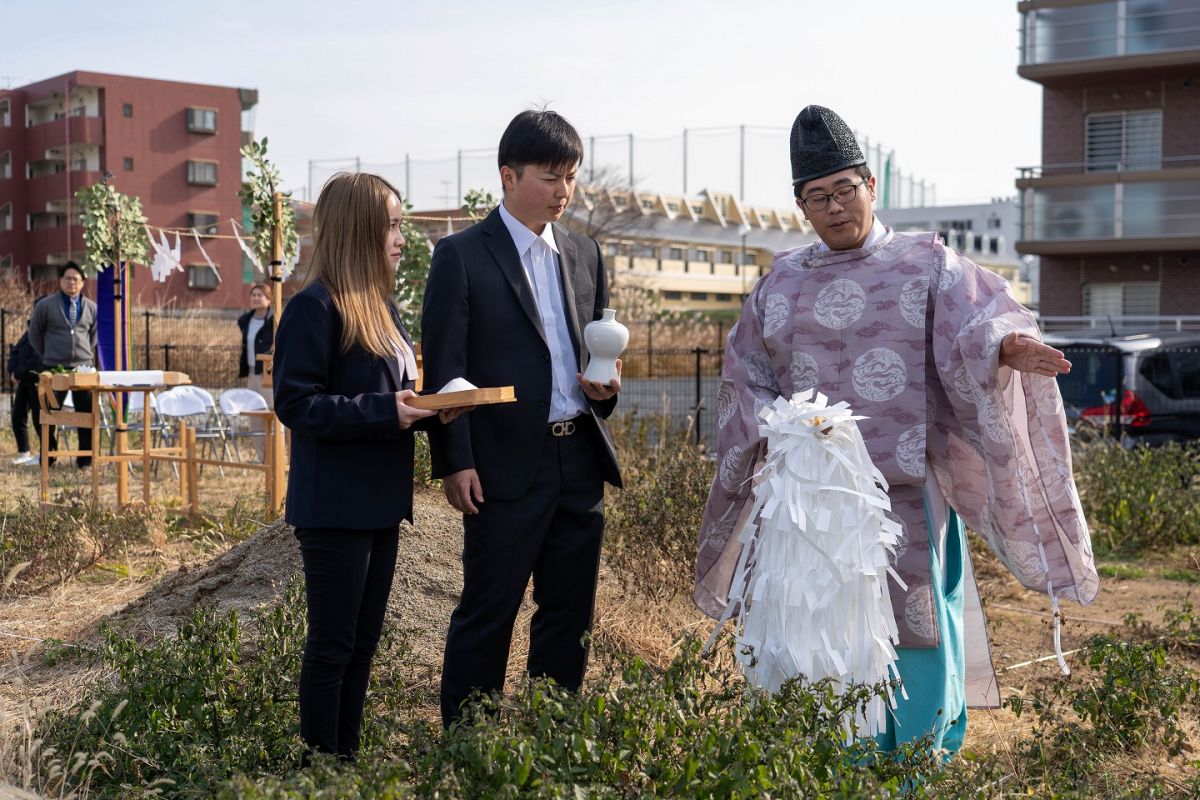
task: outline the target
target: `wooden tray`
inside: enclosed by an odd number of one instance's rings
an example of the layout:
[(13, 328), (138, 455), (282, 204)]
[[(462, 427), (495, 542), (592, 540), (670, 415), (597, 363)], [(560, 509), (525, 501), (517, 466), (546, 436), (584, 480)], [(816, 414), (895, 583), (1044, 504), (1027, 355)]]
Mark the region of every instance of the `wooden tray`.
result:
[(482, 388), (463, 391), (423, 395), (411, 398), (406, 401), (411, 407), (432, 410), (513, 402), (517, 400), (514, 386)]

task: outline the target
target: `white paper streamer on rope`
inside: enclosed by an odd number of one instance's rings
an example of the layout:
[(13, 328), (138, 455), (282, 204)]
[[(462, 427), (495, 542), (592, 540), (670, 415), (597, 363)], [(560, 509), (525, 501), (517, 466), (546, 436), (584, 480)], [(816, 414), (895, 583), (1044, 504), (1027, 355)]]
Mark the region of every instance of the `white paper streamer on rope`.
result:
[(200, 235), (194, 227), (191, 231), (198, 249), (208, 266), (216, 276), (219, 284), (222, 281), (219, 270), (207, 253), (201, 242)]
[(172, 271), (183, 271), (181, 259), (181, 246), (178, 234), (176, 236), (174, 247), (169, 244), (167, 235), (165, 231), (159, 230), (159, 238), (157, 242), (150, 229), (146, 228), (149, 243), (155, 254), (149, 266), (153, 279), (157, 282), (164, 282)]
[[(887, 574), (904, 585), (888, 564), (903, 533), (900, 525), (886, 516), (890, 506), (885, 479), (871, 461), (854, 416), (845, 402), (829, 406), (826, 397), (810, 389), (762, 408), (759, 429), (767, 443), (765, 464), (755, 477), (754, 508), (739, 535), (742, 549), (725, 616), (736, 615), (737, 660), (750, 683), (774, 692), (790, 677), (803, 674), (810, 682), (831, 677), (842, 692), (852, 683), (874, 684), (899, 678), (895, 646), (899, 640), (887, 583)], [(887, 708), (895, 698), (874, 697), (857, 715), (858, 736), (871, 736), (886, 729)]]
[(258, 274), (266, 275), (267, 273), (263, 266), (251, 248), (247, 245), (238, 229), (236, 221), (231, 219), (230, 222), (232, 231), (237, 241), (240, 248), (245, 255), (251, 262)]

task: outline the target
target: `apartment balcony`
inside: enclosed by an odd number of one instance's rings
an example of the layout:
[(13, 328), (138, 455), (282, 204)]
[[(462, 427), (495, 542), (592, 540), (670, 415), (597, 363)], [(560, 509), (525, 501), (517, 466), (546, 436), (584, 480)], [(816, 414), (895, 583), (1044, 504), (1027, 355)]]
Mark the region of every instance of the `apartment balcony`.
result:
[(1026, 0), (1017, 4), (1022, 16), (1019, 76), (1040, 83), (1062, 83), (1075, 79), (1115, 72), (1172, 72), (1184, 67), (1200, 64), (1200, 0), (1105, 0), (1089, 3), (1076, 0)]
[(1161, 160), (1180, 165), (1170, 169), (1126, 170), (1122, 164), (1113, 165), (1113, 171), (1087, 171), (1088, 165), (1057, 165), (1023, 168), (1016, 185), (1021, 192), (1020, 239), (1015, 246), (1020, 253), (1042, 255), (1194, 250), (1200, 248), (1200, 156)]
[(73, 116), (31, 126), (26, 129), (26, 138), (27, 150), (35, 160), (44, 156), (47, 151), (64, 147), (69, 143), (73, 145), (83, 144), (100, 146), (104, 144), (103, 121), (102, 117), (80, 116)]
[(51, 211), (61, 211), (65, 209), (66, 199), (80, 189), (100, 181), (102, 176), (99, 171), (79, 171), (64, 172), (32, 178), (26, 182), (30, 214)]
[(68, 230), (66, 226), (62, 226), (42, 228), (30, 231), (26, 234), (27, 252), (32, 263), (52, 263), (54, 254), (65, 254), (69, 250), (74, 260), (80, 260), (85, 250), (82, 226), (76, 225), (71, 227), (70, 235), (73, 242), (68, 249)]

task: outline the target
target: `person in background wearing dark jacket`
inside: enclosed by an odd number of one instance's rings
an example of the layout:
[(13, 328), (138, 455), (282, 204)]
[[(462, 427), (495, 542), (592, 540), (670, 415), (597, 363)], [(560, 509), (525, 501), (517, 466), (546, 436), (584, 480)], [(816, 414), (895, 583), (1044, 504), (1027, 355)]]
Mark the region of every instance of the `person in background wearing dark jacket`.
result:
[[(300, 542), (308, 607), (308, 636), (302, 660), (299, 693), (301, 735), (309, 750), (353, 760), (357, 750), (371, 661), (380, 635), (396, 561), (400, 521), (413, 519), (414, 426), (434, 424), (433, 412), (410, 406), (417, 370), (412, 346), (392, 300), (396, 268), (404, 241), (400, 228), (402, 208), (397, 191), (377, 175), (337, 174), (323, 188), (313, 215), (316, 233), (309, 285), (293, 297), (282, 315), (275, 345), (274, 394), (276, 415), (293, 433), (286, 516)], [(459, 409), (439, 413), (442, 423), (454, 419)]]
[[(236, 320), (241, 333), (241, 355), (239, 363), (239, 377), (246, 379), (246, 386), (263, 397), (269, 409), (273, 407), (273, 392), (263, 387), (263, 363), (257, 359), (257, 355), (271, 353), (274, 343), (274, 317), (268, 289), (264, 284), (256, 283), (250, 287), (250, 309)], [(265, 421), (257, 417), (250, 417), (250, 430), (256, 434), (254, 441), (258, 460), (264, 460), (264, 439), (261, 435), (265, 429)]]
[[(60, 367), (76, 370), (82, 367), (94, 368), (97, 348), (97, 307), (95, 302), (82, 294), (85, 283), (84, 273), (74, 261), (68, 261), (59, 268), (60, 291), (42, 298), (35, 305), (29, 328), (29, 340), (45, 370)], [(90, 392), (81, 391), (73, 393), (75, 411), (82, 413), (92, 413), (92, 396)], [(90, 428), (82, 427), (78, 429), (80, 452), (92, 448), (92, 433)], [(48, 450), (57, 450), (57, 438), (53, 426), (49, 431)], [(91, 456), (78, 456), (75, 462), (80, 469), (91, 466)], [(54, 392), (60, 405), (65, 398), (67, 391)]]
[(274, 401), (271, 392), (263, 389), (262, 384), (263, 363), (257, 360), (257, 356), (270, 353), (274, 343), (274, 321), (269, 292), (265, 285), (257, 283), (250, 287), (250, 309), (239, 317), (237, 324), (241, 332), (241, 356), (239, 364), (239, 377), (246, 379), (246, 386), (262, 395), (270, 407)]
[(38, 375), (41, 370), (41, 363), (29, 340), (27, 331), (10, 350), (7, 368), (14, 387), (11, 410), (13, 434), (19, 455), (11, 461), (15, 465), (33, 465), (39, 463), (39, 454), (31, 451), (26, 419), (32, 414), (35, 440), (40, 443), (40, 411), (37, 399), (37, 389)]

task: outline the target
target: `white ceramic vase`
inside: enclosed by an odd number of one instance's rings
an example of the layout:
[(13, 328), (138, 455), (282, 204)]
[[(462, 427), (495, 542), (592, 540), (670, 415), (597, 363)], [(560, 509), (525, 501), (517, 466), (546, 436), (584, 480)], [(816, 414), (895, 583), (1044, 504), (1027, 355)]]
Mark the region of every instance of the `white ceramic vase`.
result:
[(583, 334), (589, 357), (588, 365), (583, 376), (586, 380), (606, 385), (618, 377), (616, 361), (628, 344), (629, 334), (627, 327), (615, 320), (615, 309), (604, 309), (602, 319), (594, 321), (585, 326)]

